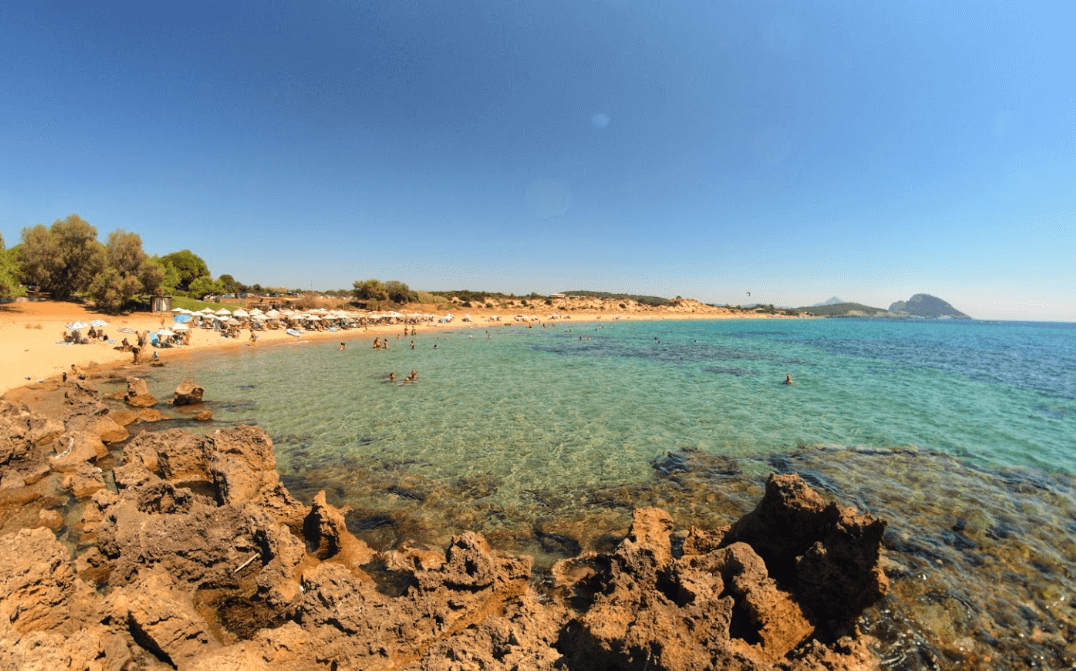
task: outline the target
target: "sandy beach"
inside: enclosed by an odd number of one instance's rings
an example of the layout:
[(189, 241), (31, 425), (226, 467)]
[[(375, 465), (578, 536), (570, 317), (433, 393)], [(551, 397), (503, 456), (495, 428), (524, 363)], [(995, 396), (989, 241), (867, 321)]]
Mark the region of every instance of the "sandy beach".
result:
[[(51, 301), (19, 301), (0, 305), (0, 394), (58, 376), (75, 365), (84, 370), (120, 365), (132, 362), (132, 354), (115, 349), (115, 344), (70, 345), (62, 343), (66, 324), (80, 320), (86, 322), (101, 319), (109, 323), (103, 330), (118, 343), (124, 336), (116, 330), (125, 327), (138, 331), (154, 331), (173, 322), (171, 313), (138, 312), (117, 316), (102, 314), (80, 303)], [(665, 320), (755, 318), (788, 318), (756, 313), (745, 313), (710, 307), (694, 301), (681, 301), (672, 306), (653, 308), (633, 304), (622, 310), (616, 301), (584, 299), (575, 301), (567, 323), (576, 322), (624, 320)], [(444, 314), (450, 311), (459, 317), (447, 326), (416, 325), (419, 332), (448, 329), (526, 327), (511, 320), (513, 314), (534, 314), (537, 309), (515, 307), (500, 309), (418, 304), (401, 310)], [(244, 330), (240, 339), (223, 338), (215, 331), (197, 328), (192, 330), (190, 346), (153, 350), (165, 361), (207, 349), (250, 347), (249, 332)], [(392, 324), (338, 332), (307, 331), (302, 339), (350, 342), (400, 332), (402, 325)], [(257, 348), (293, 340), (283, 329), (258, 332)], [(544, 323), (566, 323), (546, 319), (553, 309), (545, 305), (537, 314)], [(461, 321), (462, 314), (471, 314), (472, 322)], [(487, 321), (493, 316), (502, 317), (500, 322)]]

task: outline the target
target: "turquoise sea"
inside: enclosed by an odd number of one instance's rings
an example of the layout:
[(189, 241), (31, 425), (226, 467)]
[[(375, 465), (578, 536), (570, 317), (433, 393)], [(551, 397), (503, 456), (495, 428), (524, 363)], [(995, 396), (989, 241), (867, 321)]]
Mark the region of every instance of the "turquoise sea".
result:
[[(306, 500), (323, 488), (335, 505), (348, 506), (347, 523), (357, 535), (381, 550), (407, 541), (438, 546), (463, 529), (479, 530), (498, 548), (535, 555), (540, 569), (567, 555), (612, 547), (626, 531), (633, 507), (655, 504), (669, 510), (680, 527), (725, 525), (756, 505), (769, 472), (799, 472), (824, 495), (888, 518), (886, 570), (894, 583), (891, 598), (866, 613), (860, 626), (877, 637), (888, 668), (1076, 668), (1076, 413), (1076, 323), (830, 319), (572, 323), (451, 330), (423, 329), (417, 335), (391, 339), (389, 351), (371, 350), (372, 336), (343, 333), (344, 352), (334, 342), (296, 342), (189, 358), (154, 372), (150, 390), (164, 397), (185, 377), (204, 385), (216, 426), (248, 422), (264, 427), (275, 440), (279, 470), (292, 492)], [(414, 384), (400, 382), (411, 369), (419, 374)]]

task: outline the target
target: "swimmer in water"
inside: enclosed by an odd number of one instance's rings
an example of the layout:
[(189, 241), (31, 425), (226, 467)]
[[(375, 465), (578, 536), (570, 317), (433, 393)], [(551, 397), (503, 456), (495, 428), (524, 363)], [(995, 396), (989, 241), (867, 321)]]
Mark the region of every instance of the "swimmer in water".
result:
[(781, 384), (790, 385), (794, 384), (790, 374), (787, 374), (785, 381)]
[(396, 378), (396, 377), (394, 372), (393, 372), (389, 374), (389, 380), (390, 382), (394, 382)]

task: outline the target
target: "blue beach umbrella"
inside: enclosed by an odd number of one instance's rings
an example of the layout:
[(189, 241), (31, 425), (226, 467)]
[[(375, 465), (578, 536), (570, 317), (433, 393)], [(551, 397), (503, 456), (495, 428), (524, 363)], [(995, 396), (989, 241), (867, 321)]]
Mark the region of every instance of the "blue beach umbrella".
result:
[(191, 321), (191, 316), (187, 314), (180, 314), (173, 317), (173, 321), (177, 323), (185, 323)]

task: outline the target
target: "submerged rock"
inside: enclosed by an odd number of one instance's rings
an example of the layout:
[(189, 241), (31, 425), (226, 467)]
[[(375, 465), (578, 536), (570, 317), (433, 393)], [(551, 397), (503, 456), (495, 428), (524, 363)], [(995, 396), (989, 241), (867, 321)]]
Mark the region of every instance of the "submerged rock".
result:
[(156, 405), (157, 399), (151, 395), (144, 379), (132, 377), (127, 377), (127, 392), (124, 398), (125, 403), (129, 406), (135, 408), (148, 408)]
[(590, 552), (556, 563), (552, 593), (537, 592), (532, 559), (496, 552), (478, 533), (459, 533), (442, 551), (403, 544), (393, 551), (376, 552), (348, 531), (344, 514), (318, 492), (309, 508), (294, 499), (278, 479), (272, 441), (257, 427), (222, 429), (200, 437), (177, 429), (140, 435), (125, 446), (122, 462), (108, 477), (94, 463), (105, 447), (86, 419), (74, 421), (58, 441), (37, 447), (29, 437), (33, 418), (20, 409), (0, 406), (0, 423), (7, 422), (8, 464), (0, 463), (0, 481), (21, 492), (31, 468), (12, 469), (52, 445), (63, 451), (49, 461), (64, 472), (59, 484), (84, 501), (80, 527), (91, 546), (74, 559), (45, 528), (0, 537), (0, 668), (30, 668), (43, 659), (58, 667), (118, 669), (150, 659), (189, 669), (241, 668), (546, 669), (637, 669), (641, 670), (867, 668), (876, 663), (852, 623), (860, 610), (887, 593), (879, 561), (884, 522), (822, 500), (796, 476), (772, 476), (756, 510), (728, 528), (689, 531), (674, 543), (674, 519), (658, 507), (636, 509), (626, 537), (605, 553)]
[(203, 401), (204, 388), (196, 384), (190, 380), (185, 380), (176, 387), (172, 403), (175, 407), (199, 404)]

